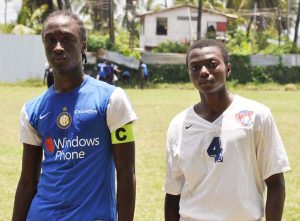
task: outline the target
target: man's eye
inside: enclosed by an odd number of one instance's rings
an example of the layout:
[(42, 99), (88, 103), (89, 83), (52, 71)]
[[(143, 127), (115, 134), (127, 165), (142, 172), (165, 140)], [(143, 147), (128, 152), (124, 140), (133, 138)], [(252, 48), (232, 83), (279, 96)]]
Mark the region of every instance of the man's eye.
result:
[(191, 69), (193, 70), (191, 71), (198, 71), (200, 68), (200, 66), (196, 65), (194, 67), (193, 65)]
[(210, 62), (209, 65), (210, 68), (215, 68), (217, 65), (217, 63), (215, 62)]
[(63, 41), (67, 43), (68, 42), (70, 41), (70, 38), (68, 37), (64, 37)]
[(54, 39), (50, 38), (46, 40), (47, 44), (52, 44), (56, 41)]

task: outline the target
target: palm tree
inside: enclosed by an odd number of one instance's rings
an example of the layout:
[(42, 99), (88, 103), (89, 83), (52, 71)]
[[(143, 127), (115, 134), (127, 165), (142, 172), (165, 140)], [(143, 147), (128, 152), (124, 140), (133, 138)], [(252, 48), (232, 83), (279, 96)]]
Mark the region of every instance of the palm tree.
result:
[(294, 39), (293, 43), (295, 47), (297, 45), (298, 37), (299, 22), (300, 20), (300, 1), (298, 2), (298, 6), (297, 17), (295, 27)]
[(112, 1), (110, 1), (109, 8), (109, 32), (110, 40), (111, 44), (114, 44), (115, 43), (114, 30), (114, 2)]
[(202, 9), (202, 0), (199, 0), (198, 7), (198, 12), (197, 27), (197, 40), (200, 40), (201, 36), (201, 25)]
[[(258, 34), (258, 41), (260, 44), (261, 40), (262, 31), (272, 26), (276, 28), (278, 32), (278, 37), (279, 43), (281, 40), (282, 23), (287, 21), (288, 17), (285, 12), (283, 14), (281, 9), (287, 8), (287, 0), (241, 0), (243, 1), (237, 0), (227, 0), (227, 7), (235, 10), (238, 14), (246, 16), (250, 16), (250, 19), (244, 20), (245, 24), (247, 21), (247, 37), (249, 38), (251, 27), (254, 22), (255, 32), (259, 33)], [(256, 7), (256, 12), (255, 10)]]

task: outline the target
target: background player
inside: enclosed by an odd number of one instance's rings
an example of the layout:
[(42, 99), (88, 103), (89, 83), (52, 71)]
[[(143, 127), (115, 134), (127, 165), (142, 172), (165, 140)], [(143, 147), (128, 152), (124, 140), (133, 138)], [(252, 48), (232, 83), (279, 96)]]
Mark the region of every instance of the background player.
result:
[(47, 85), (48, 88), (54, 84), (54, 80), (53, 71), (52, 67), (49, 66), (48, 61), (45, 65), (45, 70), (43, 82), (45, 84), (46, 81)]
[(141, 68), (141, 80), (140, 78), (141, 84), (141, 89), (143, 89), (145, 85), (145, 87), (147, 87), (148, 77), (149, 79), (149, 74), (147, 65), (143, 62), (142, 61), (140, 66)]
[[(185, 220), (236, 221), (262, 220), (265, 208), (266, 221), (280, 221), (282, 216), (285, 197), (285, 185), (283, 173), (290, 169), (286, 153), (269, 108), (259, 103), (231, 93), (226, 89), (226, 79), (231, 71), (231, 66), (228, 60), (228, 54), (222, 43), (215, 40), (203, 40), (194, 43), (188, 51), (186, 59), (190, 78), (200, 95), (200, 102), (178, 114), (172, 121), (167, 132), (166, 171), (166, 180), (164, 188), (166, 193), (165, 204), (165, 221)], [(267, 197), (265, 207), (263, 196), (265, 186), (267, 186)]]
[[(74, 13), (67, 11), (55, 11), (47, 17), (44, 23), (42, 34), (43, 41), (47, 58), (54, 71), (54, 86), (39, 97), (25, 104), (21, 113), (21, 141), (23, 145), (23, 156), (21, 177), (16, 192), (13, 215), (13, 221), (57, 220), (62, 221), (102, 220), (109, 221), (116, 221), (133, 220), (135, 201), (135, 147), (131, 122), (136, 120), (136, 116), (126, 95), (121, 89), (95, 79), (84, 74), (81, 60), (86, 51), (86, 31), (82, 21)], [(117, 196), (115, 196), (115, 168), (117, 172)]]

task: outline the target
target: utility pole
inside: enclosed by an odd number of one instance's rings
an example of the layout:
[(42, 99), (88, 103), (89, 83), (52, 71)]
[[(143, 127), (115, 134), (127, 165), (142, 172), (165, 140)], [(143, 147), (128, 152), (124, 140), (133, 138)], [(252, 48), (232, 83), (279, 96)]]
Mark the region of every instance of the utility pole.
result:
[(197, 40), (200, 40), (201, 38), (201, 25), (202, 9), (202, 0), (199, 0), (198, 7), (198, 13), (197, 28)]
[(282, 23), (280, 22), (282, 22), (281, 11), (281, 4), (280, 0), (278, 2), (278, 41), (280, 46), (281, 42), (281, 34), (282, 26), (281, 28)]
[(254, 17), (253, 21), (254, 25), (254, 33), (253, 37), (255, 40), (255, 35), (257, 31), (257, 2), (255, 2), (254, 5)]
[(110, 40), (111, 44), (114, 44), (115, 43), (114, 28), (114, 2), (115, 1), (111, 0), (109, 2), (109, 32)]
[(255, 37), (257, 30), (257, 2), (255, 2), (254, 5), (254, 12), (253, 19), (254, 27), (253, 38), (252, 38), (253, 40), (251, 46), (252, 44), (252, 53), (254, 53), (254, 48), (255, 48), (254, 46), (256, 37), (255, 39)]
[(295, 26), (294, 41), (294, 46), (297, 46), (298, 36), (298, 32), (300, 17), (300, 0), (298, 4), (297, 17)]
[(287, 0), (287, 38), (290, 39), (289, 37), (290, 33), (290, 0)]
[(8, 0), (5, 0), (5, 5), (4, 18), (4, 22), (6, 25), (7, 21), (7, 4)]
[(136, 6), (137, 2), (134, 0), (132, 2), (131, 8), (132, 14), (131, 26), (130, 33), (130, 40), (129, 45), (130, 49), (133, 49), (134, 47), (134, 43), (135, 27), (135, 22), (136, 10)]

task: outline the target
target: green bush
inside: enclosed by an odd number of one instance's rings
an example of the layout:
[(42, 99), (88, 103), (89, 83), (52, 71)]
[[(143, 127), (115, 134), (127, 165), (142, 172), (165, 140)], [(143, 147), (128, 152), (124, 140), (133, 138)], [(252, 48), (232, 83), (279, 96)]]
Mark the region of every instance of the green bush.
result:
[(158, 45), (158, 47), (153, 49), (153, 52), (162, 53), (186, 53), (188, 46), (177, 42), (169, 41), (165, 41)]
[[(87, 41), (87, 50), (92, 52), (96, 52), (101, 48), (112, 51), (118, 52), (123, 55), (133, 57), (139, 59), (141, 58), (140, 52), (135, 51), (129, 48), (129, 32), (124, 29), (121, 29), (116, 33), (115, 38), (115, 42), (113, 45), (111, 42), (108, 34), (104, 35), (98, 32), (90, 33), (88, 34)], [(134, 47), (138, 47), (138, 42), (135, 38)]]
[[(228, 80), (231, 85), (251, 83), (258, 84), (265, 83), (269, 83), (273, 82), (282, 84), (293, 83), (300, 83), (300, 67), (286, 67), (281, 65), (273, 66), (251, 66), (249, 56), (232, 54), (230, 56), (230, 62), (232, 66), (232, 72)], [(154, 83), (170, 83), (187, 82), (189, 81), (188, 72), (187, 68), (185, 64), (176, 65), (148, 64), (148, 67), (150, 75), (150, 81)]]
[(229, 80), (237, 80), (238, 82), (243, 84), (244, 83), (250, 82), (252, 80), (251, 75), (251, 69), (249, 56), (246, 55), (230, 54), (230, 58), (229, 62), (231, 63), (232, 68), (232, 72), (229, 78)]
[(154, 83), (168, 83), (181, 82), (185, 82), (189, 81), (187, 68), (186, 65), (164, 65), (154, 64), (150, 64), (149, 63), (148, 68), (150, 75), (150, 81)]
[(87, 50), (92, 52), (96, 52), (101, 48), (107, 48), (107, 46), (109, 43), (109, 36), (107, 35), (101, 35), (100, 33), (96, 32), (94, 33), (89, 33), (87, 37)]
[(7, 33), (5, 34), (11, 33), (11, 32), (14, 27), (14, 25), (10, 24), (0, 24), (0, 33)]

